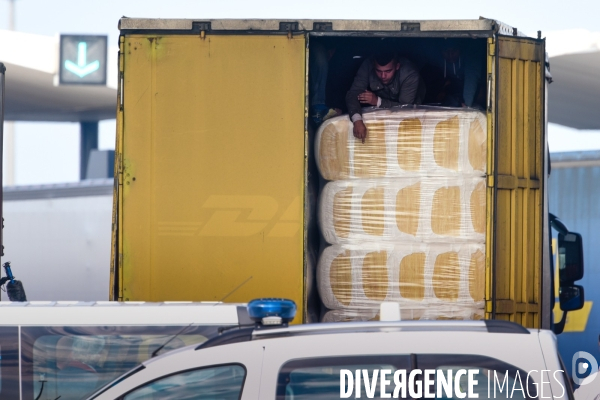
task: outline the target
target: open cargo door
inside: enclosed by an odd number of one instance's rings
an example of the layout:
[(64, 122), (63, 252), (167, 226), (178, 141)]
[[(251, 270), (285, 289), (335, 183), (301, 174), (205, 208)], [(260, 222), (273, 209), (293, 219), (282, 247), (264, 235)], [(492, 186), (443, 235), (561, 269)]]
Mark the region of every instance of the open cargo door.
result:
[(495, 68), (495, 99), (498, 107), (489, 107), (489, 111), (497, 110), (492, 127), (494, 149), (491, 174), (488, 185), (491, 189), (496, 222), (492, 225), (491, 258), (491, 287), (486, 307), (487, 317), (513, 321), (532, 328), (540, 327), (542, 312), (542, 292), (541, 288), (542, 268), (543, 181), (545, 148), (544, 143), (544, 63), (545, 41), (513, 36), (497, 36), (496, 43), (490, 42), (490, 82)]
[(303, 315), (303, 216), (305, 169), (305, 36), (267, 35), (221, 35), (203, 34), (129, 34), (121, 37), (122, 108), (119, 113), (117, 155), (119, 165), (118, 230), (112, 297), (121, 300), (171, 301), (187, 300), (247, 302), (258, 293), (265, 297), (286, 297), (294, 300)]

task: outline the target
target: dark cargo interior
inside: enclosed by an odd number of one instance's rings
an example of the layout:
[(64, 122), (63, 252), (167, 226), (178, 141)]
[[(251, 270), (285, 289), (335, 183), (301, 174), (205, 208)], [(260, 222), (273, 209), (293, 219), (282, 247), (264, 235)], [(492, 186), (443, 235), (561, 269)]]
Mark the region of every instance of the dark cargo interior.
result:
[[(319, 124), (312, 117), (315, 104), (321, 103), (324, 96), (325, 106), (341, 115), (348, 113), (345, 98), (362, 63), (370, 57), (380, 53), (395, 53), (400, 63), (408, 61), (417, 68), (425, 85), (426, 91), (422, 105), (438, 107), (469, 107), (483, 110), (486, 106), (487, 94), (487, 60), (486, 55), (487, 38), (403, 37), (384, 37), (312, 36), (309, 39), (309, 105), (309, 116), (308, 120), (309, 142), (305, 219), (307, 233), (305, 251), (306, 322), (318, 322), (326, 310), (322, 304), (316, 286), (316, 264), (324, 245), (317, 221), (317, 213), (319, 193), (326, 182), (319, 175), (315, 161), (313, 143)], [(326, 81), (325, 90), (318, 88), (319, 82)]]
[(320, 52), (325, 53), (328, 60), (328, 67), (326, 93), (327, 105), (333, 108), (339, 108), (344, 114), (347, 110), (344, 99), (358, 69), (364, 60), (378, 52), (395, 52), (400, 59), (407, 59), (416, 66), (426, 84), (427, 92), (424, 104), (446, 106), (461, 106), (447, 97), (461, 93), (460, 82), (470, 81), (475, 84), (473, 100), (467, 99), (466, 105), (472, 107), (483, 107), (485, 102), (486, 48), (487, 41), (483, 39), (457, 38), (369, 38), (344, 37), (310, 37), (310, 60), (309, 80), (313, 78), (312, 73)]

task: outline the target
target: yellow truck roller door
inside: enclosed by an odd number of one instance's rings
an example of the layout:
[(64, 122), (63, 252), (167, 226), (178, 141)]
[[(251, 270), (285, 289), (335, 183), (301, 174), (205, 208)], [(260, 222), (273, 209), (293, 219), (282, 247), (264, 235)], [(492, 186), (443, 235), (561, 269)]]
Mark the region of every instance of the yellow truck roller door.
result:
[(490, 46), (490, 57), (495, 56), (494, 68), (496, 73), (495, 88), (496, 105), (493, 173), (488, 185), (492, 188), (495, 211), (495, 221), (493, 225), (492, 286), (492, 299), (488, 299), (487, 312), (494, 318), (513, 321), (532, 328), (540, 327), (541, 309), (542, 239), (543, 195), (543, 155), (546, 150), (543, 146), (544, 118), (544, 59), (545, 41), (518, 37), (498, 36), (495, 43)]
[(294, 300), (299, 307), (299, 315), (303, 315), (303, 219), (305, 159), (304, 107), (305, 93), (305, 37), (279, 35), (151, 35), (132, 34), (122, 37), (121, 50), (125, 67), (122, 85), (123, 99), (117, 150), (120, 167), (122, 190), (119, 197), (118, 262), (115, 276), (118, 300), (188, 300), (246, 302), (260, 293), (266, 297), (286, 297)]

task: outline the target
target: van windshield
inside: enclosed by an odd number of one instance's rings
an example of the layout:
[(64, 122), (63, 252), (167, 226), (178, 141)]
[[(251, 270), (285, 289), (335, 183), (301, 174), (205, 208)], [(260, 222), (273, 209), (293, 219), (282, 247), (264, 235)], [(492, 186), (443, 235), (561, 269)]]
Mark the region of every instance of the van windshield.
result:
[[(24, 399), (56, 399), (59, 395), (61, 400), (82, 399), (139, 364), (151, 358), (154, 352), (160, 349), (159, 354), (184, 346), (201, 343), (217, 333), (218, 327), (195, 326), (163, 327), (91, 327), (79, 328), (57, 327), (39, 328), (22, 328), (29, 331), (26, 338), (28, 343), (23, 345), (24, 377)], [(31, 357), (26, 356), (30, 352)]]

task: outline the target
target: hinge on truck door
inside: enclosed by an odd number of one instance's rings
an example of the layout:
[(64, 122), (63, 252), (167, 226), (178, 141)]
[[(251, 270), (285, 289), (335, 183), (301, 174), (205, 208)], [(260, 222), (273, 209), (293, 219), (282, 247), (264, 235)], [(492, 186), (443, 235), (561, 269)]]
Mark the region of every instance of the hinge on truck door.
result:
[(490, 74), (488, 75), (487, 102), (487, 111), (491, 113), (493, 111), (492, 108), (492, 75)]
[(118, 95), (119, 107), (119, 111), (123, 111), (124, 93), (123, 95), (124, 87), (124, 46), (125, 40), (124, 36), (120, 36), (119, 41), (119, 51), (118, 55), (119, 71)]
[(494, 44), (493, 39), (490, 39), (488, 43), (488, 55), (493, 56), (495, 55), (495, 42)]
[(124, 96), (123, 88), (124, 80), (123, 76), (123, 72), (119, 72), (119, 110), (122, 111), (123, 111)]
[[(118, 156), (117, 160), (118, 166), (117, 165), (118, 169), (119, 178), (122, 178), (122, 174), (124, 169), (123, 164), (123, 160), (122, 153), (119, 153)], [(119, 180), (122, 185), (122, 179), (119, 179)]]
[(205, 21), (194, 21), (192, 24), (192, 31), (199, 34), (201, 38), (201, 39), (205, 39), (206, 35), (206, 31), (207, 32), (211, 30), (211, 22)]

